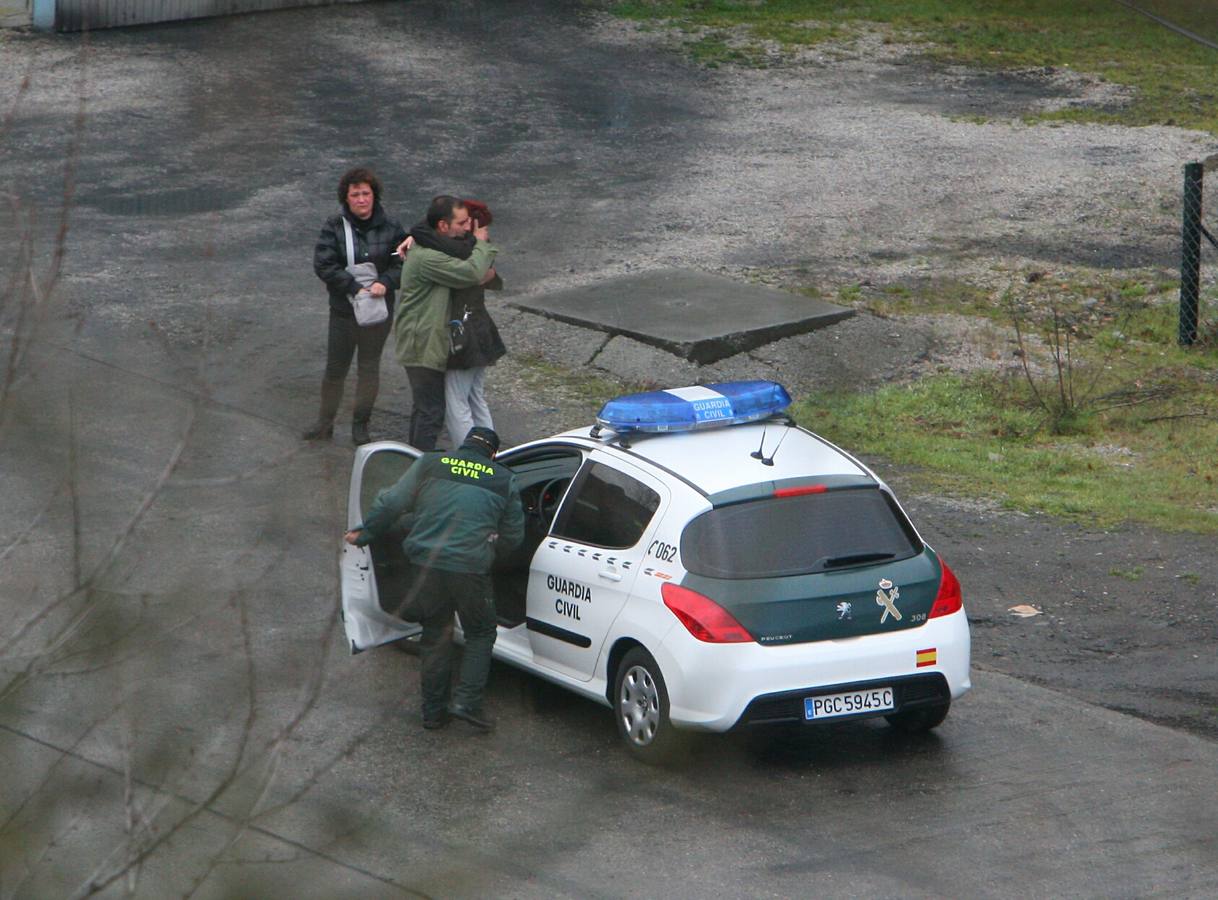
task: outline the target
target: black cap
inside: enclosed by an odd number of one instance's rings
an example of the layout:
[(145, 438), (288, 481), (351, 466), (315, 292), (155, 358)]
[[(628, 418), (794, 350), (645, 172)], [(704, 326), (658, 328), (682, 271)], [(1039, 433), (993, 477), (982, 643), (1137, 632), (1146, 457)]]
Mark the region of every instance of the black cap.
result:
[(500, 446), (500, 438), (494, 430), (476, 425), (467, 434), (461, 446), (488, 451), (492, 454), (496, 453)]

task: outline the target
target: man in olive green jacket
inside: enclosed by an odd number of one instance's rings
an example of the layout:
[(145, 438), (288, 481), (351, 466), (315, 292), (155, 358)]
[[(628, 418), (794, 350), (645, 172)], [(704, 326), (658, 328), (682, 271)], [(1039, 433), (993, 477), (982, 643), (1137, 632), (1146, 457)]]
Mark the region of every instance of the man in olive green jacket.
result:
[[(410, 245), (401, 274), (401, 288), (393, 326), (397, 359), (405, 367), (411, 386), (413, 402), (408, 443), (421, 450), (433, 450), (444, 421), (444, 378), (450, 347), (448, 323), (451, 289), (475, 286), (494, 277), (493, 262), (498, 249), (489, 242), (489, 233), (484, 225), (473, 229), (474, 247), (468, 258), (462, 259), (433, 248), (437, 240), (467, 240), (471, 223), (469, 213), (459, 200), (446, 194), (433, 198), (425, 222), (412, 228)], [(455, 443), (465, 436), (451, 436)], [(425, 235), (432, 240), (419, 241)]]

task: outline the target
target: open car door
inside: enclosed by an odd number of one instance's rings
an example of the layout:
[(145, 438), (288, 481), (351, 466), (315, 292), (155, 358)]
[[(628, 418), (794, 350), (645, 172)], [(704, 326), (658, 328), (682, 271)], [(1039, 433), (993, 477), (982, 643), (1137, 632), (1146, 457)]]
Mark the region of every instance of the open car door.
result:
[[(383, 538), (361, 548), (343, 542), (340, 566), (343, 621), (352, 653), (357, 653), (375, 646), (420, 634), (421, 625), (404, 621), (396, 613), (410, 589), (410, 567), (400, 546), (410, 523), (407, 515)], [(346, 530), (361, 523), (379, 492), (393, 485), (422, 453), (407, 444), (383, 441), (360, 446), (356, 450), (349, 490)]]

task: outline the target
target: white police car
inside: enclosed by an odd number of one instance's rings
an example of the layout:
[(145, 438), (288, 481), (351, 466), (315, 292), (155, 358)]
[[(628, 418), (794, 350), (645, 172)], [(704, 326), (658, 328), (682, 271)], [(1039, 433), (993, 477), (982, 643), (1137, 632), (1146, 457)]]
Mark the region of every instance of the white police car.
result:
[[(884, 716), (896, 728), (924, 731), (942, 722), (952, 701), (970, 688), (970, 636), (959, 584), (947, 565), (923, 542), (887, 486), (859, 461), (781, 414), (790, 401), (786, 391), (773, 382), (740, 382), (646, 393), (612, 400), (599, 413), (596, 425), (516, 447), (497, 456), (516, 471), (526, 515), (525, 543), (493, 573), (500, 625), (494, 656), (610, 707), (628, 748), (643, 758), (662, 757), (674, 746), (674, 728), (722, 731), (745, 725)], [(345, 628), (354, 652), (411, 635), (419, 629), (392, 614), (409, 575), (397, 535), (363, 548), (344, 544), (341, 566)], [(420, 453), (405, 444), (381, 442), (359, 447), (352, 472), (347, 527), (360, 523), (377, 492), (394, 483)]]

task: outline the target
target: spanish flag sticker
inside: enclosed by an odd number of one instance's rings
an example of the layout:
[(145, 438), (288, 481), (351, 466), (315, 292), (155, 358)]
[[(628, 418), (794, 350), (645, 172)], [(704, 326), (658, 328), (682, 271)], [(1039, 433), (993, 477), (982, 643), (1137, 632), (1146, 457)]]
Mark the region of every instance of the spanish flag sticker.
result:
[(936, 648), (929, 648), (916, 651), (916, 667), (934, 666), (937, 662), (937, 652)]

